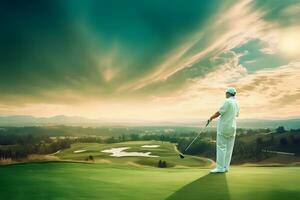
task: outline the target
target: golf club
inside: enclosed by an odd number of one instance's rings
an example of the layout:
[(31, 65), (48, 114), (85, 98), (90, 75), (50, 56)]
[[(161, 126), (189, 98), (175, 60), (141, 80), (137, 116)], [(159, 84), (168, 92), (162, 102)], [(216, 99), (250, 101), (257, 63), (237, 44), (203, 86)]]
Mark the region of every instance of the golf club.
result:
[[(187, 152), (185, 151), (189, 149), (189, 148), (200, 135), (202, 133), (200, 132), (193, 140), (186, 148), (183, 152)], [(183, 153), (179, 153), (180, 158), (183, 159), (184, 157)], [(207, 120), (207, 122), (205, 126), (205, 129), (207, 127), (210, 122), (210, 120)]]

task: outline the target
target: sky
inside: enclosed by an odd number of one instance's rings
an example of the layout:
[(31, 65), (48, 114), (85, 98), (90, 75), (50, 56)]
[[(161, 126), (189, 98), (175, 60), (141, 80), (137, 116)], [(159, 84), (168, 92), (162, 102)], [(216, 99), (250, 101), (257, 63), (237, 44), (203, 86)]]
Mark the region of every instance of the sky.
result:
[(47, 117), (58, 115), (79, 116), (96, 119), (120, 120), (185, 121), (209, 118), (222, 104), (225, 98), (225, 91), (228, 86), (236, 87), (238, 100), (241, 109), (240, 118), (244, 119), (279, 118), (292, 118), (300, 116), (300, 0), (294, 0), (226, 0), (222, 1), (214, 0), (175, 0), (171, 1), (155, 0), (112, 0), (108, 1), (100, 0), (39, 0), (17, 1), (5, 0), (0, 2), (0, 21), (1, 25), (0, 40), (0, 115), (30, 115), (40, 117)]

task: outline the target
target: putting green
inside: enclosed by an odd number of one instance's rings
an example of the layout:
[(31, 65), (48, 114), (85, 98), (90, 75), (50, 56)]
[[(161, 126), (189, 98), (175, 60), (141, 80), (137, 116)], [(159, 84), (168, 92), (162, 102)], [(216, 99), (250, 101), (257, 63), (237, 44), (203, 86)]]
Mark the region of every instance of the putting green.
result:
[(229, 173), (225, 174), (208, 175), (208, 169), (194, 168), (183, 169), (169, 168), (165, 169), (149, 167), (136, 167), (127, 165), (113, 164), (90, 164), (55, 162), (48, 163), (34, 163), (5, 166), (0, 166), (0, 191), (1, 199), (73, 199), (128, 199), (132, 200), (136, 199), (151, 200), (166, 199), (171, 200), (182, 199), (186, 200), (191, 199), (231, 199), (248, 200), (289, 199), (293, 200), (300, 199), (300, 167), (233, 167)]

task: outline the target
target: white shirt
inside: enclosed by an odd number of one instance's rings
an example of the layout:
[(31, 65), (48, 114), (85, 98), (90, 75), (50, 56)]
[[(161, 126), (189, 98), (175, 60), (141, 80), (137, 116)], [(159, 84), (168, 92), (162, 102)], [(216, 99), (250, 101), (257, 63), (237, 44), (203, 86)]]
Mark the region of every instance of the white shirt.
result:
[(217, 130), (217, 134), (220, 134), (226, 136), (235, 136), (236, 132), (236, 117), (240, 116), (239, 115), (239, 110), (240, 110), (237, 102), (235, 98), (236, 97), (231, 96), (225, 100), (223, 105), (220, 107), (218, 111), (221, 115), (218, 121)]

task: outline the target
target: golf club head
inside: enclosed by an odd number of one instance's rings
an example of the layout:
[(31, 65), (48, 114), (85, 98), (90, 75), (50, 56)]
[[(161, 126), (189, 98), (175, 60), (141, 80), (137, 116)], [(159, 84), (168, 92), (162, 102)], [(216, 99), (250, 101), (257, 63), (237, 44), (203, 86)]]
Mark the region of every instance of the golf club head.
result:
[(179, 154), (180, 158), (183, 159), (184, 159), (184, 156), (181, 154)]

